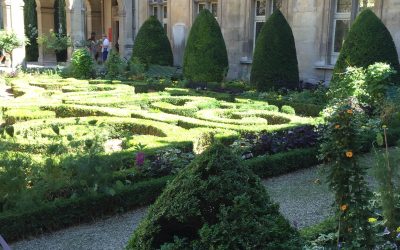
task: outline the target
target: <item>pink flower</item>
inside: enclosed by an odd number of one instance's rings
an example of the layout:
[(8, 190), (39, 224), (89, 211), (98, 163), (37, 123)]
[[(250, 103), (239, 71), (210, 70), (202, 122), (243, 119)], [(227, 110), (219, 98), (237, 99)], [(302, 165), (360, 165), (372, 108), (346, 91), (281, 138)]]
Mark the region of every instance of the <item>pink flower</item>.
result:
[(136, 160), (135, 162), (137, 166), (142, 166), (144, 163), (145, 158), (145, 154), (142, 152), (138, 152), (136, 155)]

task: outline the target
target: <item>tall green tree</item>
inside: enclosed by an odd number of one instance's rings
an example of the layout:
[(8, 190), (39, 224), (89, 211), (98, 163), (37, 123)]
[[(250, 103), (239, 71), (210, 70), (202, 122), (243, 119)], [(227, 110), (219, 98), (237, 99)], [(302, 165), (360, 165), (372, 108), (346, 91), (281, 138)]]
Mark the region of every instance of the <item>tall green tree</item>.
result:
[(253, 63), (251, 73), (251, 84), (259, 91), (266, 91), (272, 89), (278, 89), (283, 88), (294, 89), (298, 87), (299, 81), (299, 74), (297, 56), (294, 37), (290, 26), (280, 10), (276, 10), (270, 17), (264, 25), (257, 39), (253, 59)]
[(400, 69), (397, 51), (392, 37), (389, 31), (380, 19), (376, 16), (372, 10), (366, 9), (358, 15), (347, 36), (344, 42), (334, 69), (334, 73), (331, 86), (334, 87), (336, 80), (340, 80), (340, 74), (344, 73), (349, 66), (366, 68), (371, 65), (377, 62), (381, 62), (389, 64), (398, 73), (393, 76), (393, 80), (400, 83)]
[(214, 16), (207, 10), (203, 10), (198, 15), (191, 29), (184, 54), (183, 71), (185, 77), (190, 80), (196, 82), (221, 82), (225, 77), (229, 68), (227, 51), (224, 39), (219, 25)]
[(28, 39), (30, 43), (25, 46), (26, 52), (26, 61), (37, 61), (39, 56), (38, 51), (38, 45), (37, 40), (38, 36), (37, 23), (36, 0), (24, 0), (25, 5), (24, 6), (24, 15), (25, 31), (25, 35)]
[(173, 56), (170, 42), (164, 29), (162, 25), (159, 21), (155, 16), (151, 16), (141, 27), (136, 37), (132, 53), (131, 61), (135, 61), (134, 58), (139, 59), (139, 61), (147, 65), (153, 64), (165, 66), (173, 66)]
[[(66, 5), (65, 0), (55, 0), (54, 5), (54, 26), (55, 30), (53, 31), (58, 35), (56, 36), (62, 37), (66, 36), (66, 14), (65, 7)], [(61, 51), (57, 51), (56, 53), (56, 57), (58, 62), (65, 61), (67, 60), (67, 50), (63, 50)]]

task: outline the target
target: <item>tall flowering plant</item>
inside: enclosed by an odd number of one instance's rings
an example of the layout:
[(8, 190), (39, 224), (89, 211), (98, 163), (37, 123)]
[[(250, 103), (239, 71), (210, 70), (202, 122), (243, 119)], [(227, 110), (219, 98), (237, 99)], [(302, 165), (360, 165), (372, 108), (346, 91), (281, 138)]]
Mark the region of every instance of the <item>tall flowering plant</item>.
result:
[(372, 229), (367, 219), (372, 215), (368, 208), (368, 202), (371, 195), (364, 177), (365, 169), (358, 164), (358, 160), (363, 144), (363, 135), (368, 128), (365, 127), (366, 121), (366, 117), (356, 98), (351, 97), (337, 102), (325, 110), (326, 128), (325, 132), (323, 136), (320, 151), (320, 157), (329, 167), (328, 174), (328, 180), (331, 188), (335, 194), (335, 207), (337, 216), (338, 246), (342, 246), (351, 249), (368, 248), (373, 245)]

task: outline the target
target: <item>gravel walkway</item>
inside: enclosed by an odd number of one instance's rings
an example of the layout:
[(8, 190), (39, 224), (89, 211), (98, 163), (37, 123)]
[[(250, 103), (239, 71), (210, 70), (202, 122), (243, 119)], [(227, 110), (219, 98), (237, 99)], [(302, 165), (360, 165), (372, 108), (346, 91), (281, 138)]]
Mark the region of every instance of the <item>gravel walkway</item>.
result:
[[(272, 199), (276, 202), (280, 204), (281, 211), (292, 224), (298, 226), (299, 228), (317, 223), (330, 215), (333, 198), (325, 184), (323, 184), (323, 177), (321, 177), (317, 168), (312, 168), (263, 181)], [(106, 219), (90, 224), (81, 225), (56, 232), (51, 234), (47, 234), (35, 239), (18, 242), (11, 246), (13, 250), (56, 250), (83, 249), (87, 250), (94, 249), (123, 249), (132, 233), (147, 210), (143, 208), (138, 210)]]

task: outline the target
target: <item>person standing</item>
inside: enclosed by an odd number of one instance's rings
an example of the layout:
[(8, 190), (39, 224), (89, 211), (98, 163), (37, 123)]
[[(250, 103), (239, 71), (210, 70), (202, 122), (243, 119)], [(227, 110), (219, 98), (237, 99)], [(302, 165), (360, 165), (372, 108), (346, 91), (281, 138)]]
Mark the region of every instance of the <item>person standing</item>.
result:
[(110, 47), (110, 42), (105, 34), (103, 34), (102, 51), (102, 57), (104, 63), (107, 59)]

